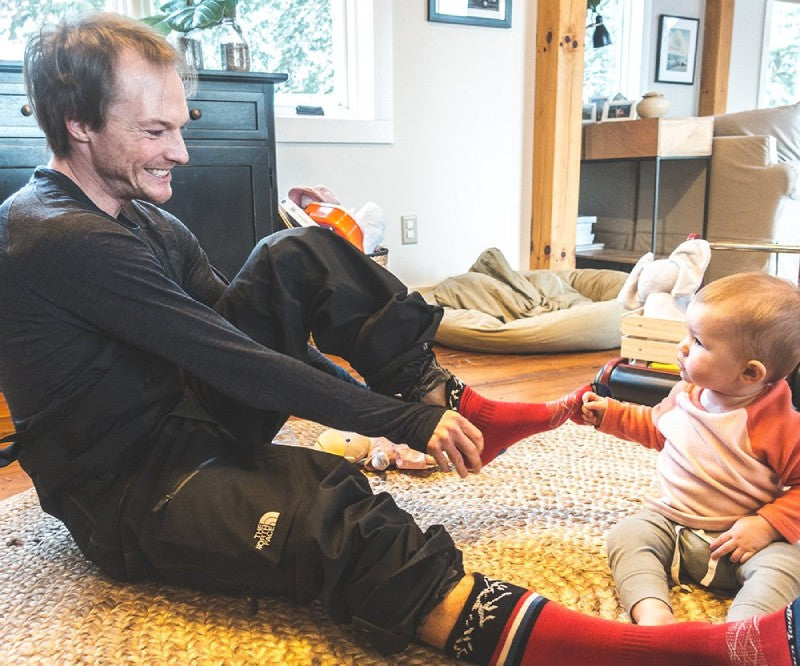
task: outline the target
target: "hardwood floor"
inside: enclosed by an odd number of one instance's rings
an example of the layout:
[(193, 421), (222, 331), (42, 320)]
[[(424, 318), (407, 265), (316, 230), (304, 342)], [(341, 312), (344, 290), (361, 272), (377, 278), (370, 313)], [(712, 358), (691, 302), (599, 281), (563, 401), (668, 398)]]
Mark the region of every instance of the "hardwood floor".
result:
[[(464, 381), (489, 398), (510, 401), (546, 401), (562, 396), (578, 386), (592, 380), (600, 368), (610, 359), (618, 355), (618, 350), (578, 353), (530, 355), (505, 355), (474, 353), (437, 346), (436, 351), (440, 363), (451, 370)], [(0, 469), (0, 501), (31, 487), (30, 479), (19, 467), (18, 462)], [(14, 431), (5, 402), (0, 394), (0, 438)]]

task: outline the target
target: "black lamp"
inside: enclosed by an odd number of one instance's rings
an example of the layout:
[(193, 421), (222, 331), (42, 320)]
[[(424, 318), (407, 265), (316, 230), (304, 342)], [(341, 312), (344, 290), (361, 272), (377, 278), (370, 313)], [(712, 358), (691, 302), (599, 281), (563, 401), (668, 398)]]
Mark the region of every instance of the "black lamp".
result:
[(587, 26), (587, 29), (593, 27), (595, 28), (592, 39), (594, 49), (595, 48), (599, 48), (607, 46), (612, 43), (609, 33), (603, 22), (602, 16), (596, 13), (594, 23)]

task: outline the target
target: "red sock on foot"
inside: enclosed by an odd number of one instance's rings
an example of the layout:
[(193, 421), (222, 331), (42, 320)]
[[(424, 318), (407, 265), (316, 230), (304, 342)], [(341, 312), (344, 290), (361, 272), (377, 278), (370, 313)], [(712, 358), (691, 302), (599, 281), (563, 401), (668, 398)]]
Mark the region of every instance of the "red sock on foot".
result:
[(688, 666), (718, 664), (768, 664), (772, 666), (790, 666), (795, 663), (790, 656), (785, 608), (763, 617), (722, 624), (690, 622), (651, 627), (634, 625), (587, 616), (565, 608), (549, 601), (542, 609), (530, 634), (521, 659), (516, 663), (527, 666), (538, 664), (581, 664), (590, 663), (594, 666), (622, 666), (626, 665), (653, 666)]
[(469, 386), (465, 386), (459, 402), (458, 411), (480, 429), (484, 438), (484, 447), (481, 457), (483, 465), (487, 464), (512, 444), (528, 436), (556, 428), (572, 417), (580, 419), (581, 399), (584, 393), (594, 388), (588, 384), (577, 389), (560, 399), (544, 403), (501, 402), (487, 399), (472, 390)]
[(641, 626), (598, 618), (570, 610), (529, 590), (475, 573), (473, 587), (444, 647), (445, 654), (486, 666), (548, 666), (555, 664), (566, 666), (662, 666), (729, 665), (799, 666), (797, 640), (800, 633), (800, 598), (771, 615), (727, 624), (693, 622), (656, 626)]

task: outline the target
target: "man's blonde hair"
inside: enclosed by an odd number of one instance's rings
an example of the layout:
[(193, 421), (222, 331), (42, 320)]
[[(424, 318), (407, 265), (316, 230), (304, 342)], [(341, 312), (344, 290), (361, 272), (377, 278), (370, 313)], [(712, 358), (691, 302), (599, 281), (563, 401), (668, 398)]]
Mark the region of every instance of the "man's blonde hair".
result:
[(692, 301), (714, 308), (718, 315), (730, 324), (730, 336), (739, 344), (746, 358), (760, 361), (767, 369), (767, 381), (772, 382), (785, 377), (800, 363), (800, 289), (795, 285), (783, 279), (759, 272), (745, 272), (721, 278), (710, 283), (697, 292)]

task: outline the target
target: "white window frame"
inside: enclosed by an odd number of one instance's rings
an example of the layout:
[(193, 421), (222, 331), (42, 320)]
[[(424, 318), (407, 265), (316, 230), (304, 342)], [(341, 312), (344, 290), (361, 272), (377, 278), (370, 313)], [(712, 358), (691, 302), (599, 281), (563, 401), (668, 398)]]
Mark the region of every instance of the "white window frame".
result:
[[(769, 56), (771, 37), (770, 33), (772, 26), (772, 16), (774, 4), (776, 0), (766, 0), (764, 7), (764, 14), (762, 38), (761, 59), (759, 66), (759, 72), (757, 92), (757, 108), (765, 108), (768, 102), (765, 98), (766, 97)], [(796, 4), (800, 4), (800, 0), (780, 0), (783, 2)]]
[(325, 116), (297, 116), (294, 106), (305, 102), (297, 95), (281, 95), (280, 86), (276, 87), (276, 142), (281, 143), (392, 143), (394, 139), (393, 117), (392, 14), (391, 0), (337, 0), (333, 7), (334, 30), (343, 29), (346, 40), (334, 40), (335, 58), (346, 67), (336, 67), (336, 71), (347, 72), (335, 84), (342, 93), (333, 108), (324, 107)]
[(639, 0), (623, 0), (623, 31), (620, 55), (620, 85), (630, 99), (637, 99), (645, 84), (642, 80), (643, 62), (643, 38), (645, 30), (645, 16), (644, 3)]

